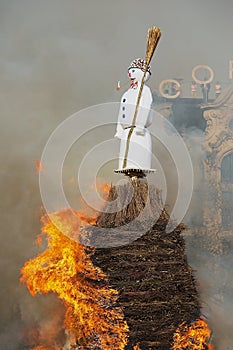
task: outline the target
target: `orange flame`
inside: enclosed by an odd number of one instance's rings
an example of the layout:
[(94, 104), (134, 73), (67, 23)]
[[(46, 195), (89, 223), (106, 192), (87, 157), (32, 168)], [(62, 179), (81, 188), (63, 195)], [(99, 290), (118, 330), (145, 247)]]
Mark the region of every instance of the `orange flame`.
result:
[(97, 179), (96, 182), (97, 189), (104, 195), (105, 198), (106, 196), (109, 192), (111, 185), (108, 183), (101, 183), (99, 179)]
[[(55, 213), (51, 216), (53, 220), (51, 222), (47, 215), (42, 216), (43, 227), (38, 239), (39, 243), (45, 235), (49, 247), (35, 258), (27, 261), (21, 270), (21, 282), (25, 283), (30, 292), (34, 296), (37, 294), (46, 294), (52, 292), (57, 294), (58, 298), (62, 300), (66, 308), (66, 312), (64, 320), (64, 328), (70, 332), (78, 345), (84, 350), (90, 345), (98, 343), (100, 347), (107, 350), (114, 349), (120, 350), (125, 348), (127, 341), (128, 326), (124, 319), (122, 310), (115, 305), (118, 297), (117, 291), (109, 287), (106, 275), (102, 271), (101, 269), (93, 265), (91, 258), (92, 250), (77, 242), (77, 234), (80, 228), (80, 218), (85, 219), (85, 213), (75, 212), (76, 216), (71, 210), (66, 210)], [(53, 344), (41, 344), (32, 350), (50, 350), (50, 346), (54, 348)], [(56, 344), (62, 347), (65, 344)]]
[(203, 349), (213, 350), (214, 348), (212, 344), (209, 344), (209, 340), (211, 335), (211, 331), (205, 321), (201, 319), (198, 319), (198, 320), (190, 325), (188, 325), (184, 323), (181, 324), (175, 333), (173, 337), (174, 344), (172, 349), (175, 350), (190, 350), (188, 349), (197, 350), (205, 350)]
[(45, 171), (44, 167), (41, 162), (40, 160), (36, 160), (35, 162), (35, 166), (38, 173), (41, 171), (44, 172)]
[(74, 184), (75, 183), (75, 179), (76, 178), (72, 177), (69, 179), (69, 183)]
[(83, 223), (85, 226), (85, 224), (94, 225), (96, 224), (96, 219), (98, 214), (96, 213), (91, 216), (86, 215), (84, 211), (80, 211), (76, 214)]

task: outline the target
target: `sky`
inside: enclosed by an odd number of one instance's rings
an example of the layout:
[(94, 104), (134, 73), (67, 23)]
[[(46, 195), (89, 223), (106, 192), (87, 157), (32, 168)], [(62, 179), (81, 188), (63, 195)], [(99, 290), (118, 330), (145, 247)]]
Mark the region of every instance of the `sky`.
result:
[(19, 321), (12, 321), (15, 310), (26, 299), (26, 291), (18, 284), (19, 270), (25, 260), (32, 256), (35, 249), (33, 243), (40, 226), (39, 219), (41, 203), (37, 174), (35, 170), (35, 161), (40, 158), (45, 144), (49, 136), (58, 125), (68, 117), (79, 110), (96, 104), (120, 100), (120, 94), (115, 91), (116, 82), (127, 80), (127, 68), (132, 59), (145, 56), (147, 29), (153, 25), (161, 28), (162, 36), (152, 61), (152, 76), (148, 84), (153, 89), (159, 86), (162, 80), (172, 78), (183, 78), (185, 82), (190, 82), (192, 69), (199, 64), (208, 65), (214, 70), (215, 76), (214, 81), (218, 80), (225, 86), (231, 82), (228, 77), (228, 62), (233, 59), (232, 41), (233, 23), (232, 19), (233, 9), (233, 0), (143, 0), (120, 0), (116, 1), (102, 0), (95, 1), (87, 0), (0, 0), (0, 70), (1, 170), (1, 227), (2, 243), (0, 249), (0, 271), (2, 276), (0, 305), (1, 313), (0, 324), (1, 328), (0, 343), (5, 345), (4, 349), (18, 349), (14, 336), (21, 326)]

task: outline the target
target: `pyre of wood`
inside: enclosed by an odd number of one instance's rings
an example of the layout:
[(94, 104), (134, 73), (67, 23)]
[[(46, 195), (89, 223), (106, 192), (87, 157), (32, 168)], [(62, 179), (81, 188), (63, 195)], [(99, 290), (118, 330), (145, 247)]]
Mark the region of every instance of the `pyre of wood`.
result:
[[(166, 210), (162, 209), (162, 203), (160, 193), (154, 186), (148, 184), (143, 180), (138, 179), (117, 187), (111, 187), (109, 194), (109, 201), (105, 209), (111, 209), (111, 201), (115, 199), (117, 207), (127, 202), (132, 184), (134, 191), (133, 199), (123, 210), (113, 213), (104, 212), (99, 215), (96, 227), (89, 228), (86, 232), (90, 244), (101, 247), (105, 246), (110, 248), (97, 248), (92, 258), (94, 263), (99, 266), (107, 275), (110, 283), (119, 293), (119, 305), (123, 308), (124, 314), (130, 330), (127, 350), (131, 350), (135, 344), (140, 343), (140, 349), (171, 350), (173, 334), (181, 323), (185, 321), (189, 323), (200, 316), (200, 304), (194, 276), (191, 268), (188, 264), (185, 253), (185, 243), (181, 233), (184, 227), (180, 225), (168, 234), (165, 229), (169, 218)], [(135, 219), (143, 209), (148, 198), (146, 193), (149, 193), (149, 203), (142, 217), (135, 221), (129, 232), (123, 225)], [(121, 243), (126, 245), (117, 246), (117, 240)], [(153, 219), (159, 216), (157, 222), (153, 223)], [(152, 224), (148, 230), (148, 222)]]

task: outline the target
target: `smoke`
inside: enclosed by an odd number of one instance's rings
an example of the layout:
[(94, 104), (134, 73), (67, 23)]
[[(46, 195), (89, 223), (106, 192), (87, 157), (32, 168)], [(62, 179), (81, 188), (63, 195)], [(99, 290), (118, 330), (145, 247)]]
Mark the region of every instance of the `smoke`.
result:
[[(31, 324), (41, 324), (44, 314), (40, 312), (40, 304), (46, 310), (52, 306), (59, 308), (53, 299), (32, 299), (18, 281), (20, 268), (26, 260), (35, 255), (37, 251), (33, 243), (38, 232), (41, 201), (39, 191), (37, 174), (34, 168), (34, 161), (39, 159), (47, 139), (56, 126), (68, 116), (80, 109), (95, 104), (120, 99), (119, 93), (114, 92), (116, 80), (125, 80), (128, 63), (133, 59), (144, 55), (146, 33), (149, 26), (156, 25), (161, 27), (163, 35), (152, 65), (153, 75), (150, 83), (150, 87), (158, 86), (161, 79), (180, 77), (191, 80), (191, 68), (199, 63), (208, 64), (214, 69), (218, 80), (227, 81), (227, 60), (233, 58), (231, 48), (232, 18), (232, 2), (227, 0), (221, 1), (201, 1), (189, 2), (182, 0), (176, 2), (167, 0), (123, 1), (110, 2), (106, 0), (93, 1), (71, 0), (65, 2), (60, 0), (37, 1), (21, 0), (0, 0), (0, 43), (1, 47), (0, 68), (1, 80), (0, 84), (1, 148), (1, 219), (2, 239), (0, 250), (1, 287), (0, 294), (0, 345), (3, 350), (23, 349), (22, 332)], [(230, 290), (229, 284), (225, 294), (225, 298), (219, 310), (215, 309), (212, 320), (216, 314), (220, 319), (216, 328), (216, 334), (223, 334), (220, 325), (225, 324), (230, 335)], [(230, 276), (231, 263), (226, 256), (220, 264), (225, 275)], [(227, 350), (221, 344), (220, 349)], [(50, 308), (48, 315), (53, 314)]]
[[(232, 263), (231, 259), (232, 251), (232, 238), (229, 236), (224, 238), (220, 237), (219, 233), (224, 231), (224, 227), (220, 227), (219, 232), (209, 232), (201, 227), (201, 223), (203, 219), (203, 214), (206, 209), (205, 206), (209, 199), (209, 191), (213, 190), (206, 182), (203, 172), (203, 164), (206, 160), (206, 154), (203, 146), (204, 135), (201, 130), (192, 128), (192, 130), (188, 129), (184, 131), (184, 137), (190, 152), (194, 168), (194, 188), (192, 200), (187, 214), (183, 220), (191, 230), (186, 232), (185, 236), (188, 260), (195, 272), (202, 304), (202, 313), (207, 320), (213, 332), (212, 339), (216, 350), (231, 350), (233, 338), (231, 331), (233, 323), (232, 304)], [(216, 199), (213, 195), (212, 200), (209, 205), (214, 208), (217, 206)]]
[[(231, 331), (233, 323), (232, 304), (232, 271), (233, 265), (231, 260), (232, 252), (232, 239), (231, 234), (220, 234), (225, 231), (224, 226), (220, 227), (218, 232), (210, 231), (203, 228), (203, 215), (206, 209), (206, 202), (212, 208), (217, 208), (217, 202), (212, 183), (207, 183), (204, 174), (203, 164), (208, 160), (204, 144), (205, 138), (205, 134), (202, 127), (186, 127), (182, 124), (180, 128), (182, 132), (182, 136), (189, 151), (192, 161), (194, 173), (194, 186), (192, 199), (187, 213), (183, 221), (189, 228), (184, 234), (186, 245), (188, 261), (194, 270), (196, 277), (202, 305), (202, 313), (207, 320), (213, 332), (212, 336), (212, 340), (217, 350), (228, 350), (232, 349), (232, 343), (233, 339)], [(162, 159), (168, 182), (168, 191), (167, 206), (172, 208), (176, 197), (177, 181), (176, 170), (170, 159), (157, 146), (154, 150), (155, 154)], [(191, 115), (186, 115), (186, 125), (189, 125), (188, 120), (196, 115), (192, 111)], [(233, 209), (232, 202), (229, 202), (229, 211)], [(177, 120), (182, 119), (182, 116), (176, 113)], [(189, 182), (188, 177), (183, 184), (185, 187)]]
[(233, 322), (232, 311), (232, 262), (230, 258), (232, 250), (220, 256), (213, 255), (206, 247), (208, 246), (207, 237), (204, 237), (202, 232), (194, 237), (186, 237), (187, 249), (187, 253), (190, 263), (195, 270), (201, 297), (202, 305), (202, 313), (208, 320), (208, 322), (213, 332), (212, 337), (216, 349), (223, 349), (230, 350), (232, 347), (232, 335), (231, 331)]

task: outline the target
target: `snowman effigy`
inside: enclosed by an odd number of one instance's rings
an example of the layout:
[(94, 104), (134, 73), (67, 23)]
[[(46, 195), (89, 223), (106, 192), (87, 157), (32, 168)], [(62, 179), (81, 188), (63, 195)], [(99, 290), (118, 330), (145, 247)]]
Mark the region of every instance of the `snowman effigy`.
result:
[(123, 173), (130, 177), (143, 177), (147, 174), (155, 171), (151, 166), (152, 145), (151, 138), (148, 128), (152, 124), (151, 106), (153, 101), (151, 91), (149, 87), (145, 83), (150, 78), (151, 72), (150, 62), (161, 35), (159, 28), (153, 26), (148, 32), (146, 59), (134, 59), (128, 68), (128, 76), (131, 81), (130, 87), (123, 95), (121, 100), (115, 137), (121, 140), (120, 147), (118, 169), (114, 171), (117, 173)]
[[(131, 63), (128, 69), (128, 75), (131, 80), (130, 88), (122, 95), (118, 118), (117, 131), (115, 137), (121, 140), (119, 159), (118, 172), (124, 172), (127, 174), (138, 171), (138, 173), (145, 171), (149, 171), (151, 167), (151, 155), (152, 147), (150, 134), (147, 128), (151, 125), (152, 121), (150, 110), (152, 102), (152, 95), (149, 87), (144, 84), (142, 92), (135, 125), (133, 123), (134, 112), (138, 97), (140, 85), (146, 66), (145, 60), (138, 58)], [(126, 163), (126, 167), (124, 164), (125, 155), (127, 148), (127, 143), (128, 137), (131, 127), (133, 127), (132, 135), (130, 140)], [(145, 82), (148, 80), (151, 74), (150, 66), (148, 66), (146, 71)]]

